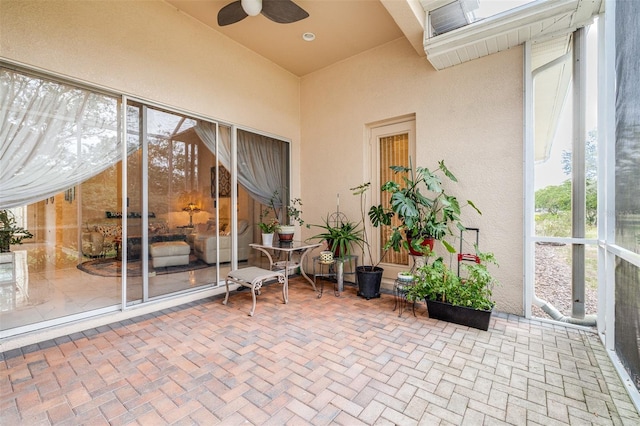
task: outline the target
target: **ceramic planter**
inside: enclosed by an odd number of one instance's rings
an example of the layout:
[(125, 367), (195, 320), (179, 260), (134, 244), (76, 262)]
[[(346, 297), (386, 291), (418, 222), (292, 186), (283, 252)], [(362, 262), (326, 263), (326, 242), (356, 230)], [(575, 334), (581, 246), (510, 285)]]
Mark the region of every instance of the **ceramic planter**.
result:
[[(425, 238), (421, 244), (422, 248), (423, 247), (429, 246), (430, 250), (433, 251), (435, 242), (435, 238)], [(409, 245), (409, 251), (411, 255), (416, 256), (423, 256), (424, 254), (420, 252), (418, 252), (413, 249), (411, 244), (412, 240), (410, 237), (407, 237), (407, 241)]]
[(273, 244), (273, 240), (274, 234), (272, 233), (262, 233), (262, 244), (268, 246), (272, 246)]
[(397, 274), (397, 281), (404, 283), (412, 283), (415, 279), (414, 275), (405, 272), (401, 272)]
[(488, 328), (492, 311), (479, 310), (460, 306), (454, 306), (450, 304), (438, 301), (430, 300), (426, 299), (427, 308), (430, 318), (446, 321), (486, 331)]
[(295, 226), (291, 225), (282, 225), (280, 226), (279, 226), (277, 231), (278, 233), (278, 237), (280, 241), (292, 241), (294, 236), (295, 228)]
[(334, 259), (334, 253), (331, 251), (321, 251), (320, 254), (320, 262), (327, 263), (332, 263)]

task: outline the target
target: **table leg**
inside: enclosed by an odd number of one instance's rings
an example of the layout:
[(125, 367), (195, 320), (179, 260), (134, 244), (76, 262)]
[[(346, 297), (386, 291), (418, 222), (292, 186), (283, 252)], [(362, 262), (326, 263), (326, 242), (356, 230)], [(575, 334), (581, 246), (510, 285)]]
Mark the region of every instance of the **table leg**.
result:
[(303, 267), (305, 258), (310, 250), (306, 249), (301, 255), (299, 265), (300, 271), (303, 276), (311, 285), (313, 289), (317, 294), (319, 292), (318, 291), (313, 280), (306, 274)]

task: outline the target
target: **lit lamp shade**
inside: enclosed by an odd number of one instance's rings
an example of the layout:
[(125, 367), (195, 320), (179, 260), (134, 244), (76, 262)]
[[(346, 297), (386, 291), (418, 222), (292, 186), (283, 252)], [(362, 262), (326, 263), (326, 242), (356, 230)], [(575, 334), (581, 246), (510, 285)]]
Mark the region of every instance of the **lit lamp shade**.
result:
[(196, 213), (200, 212), (201, 210), (195, 203), (191, 202), (188, 205), (183, 208), (183, 211), (185, 211), (189, 213), (189, 226), (193, 226), (193, 214)]

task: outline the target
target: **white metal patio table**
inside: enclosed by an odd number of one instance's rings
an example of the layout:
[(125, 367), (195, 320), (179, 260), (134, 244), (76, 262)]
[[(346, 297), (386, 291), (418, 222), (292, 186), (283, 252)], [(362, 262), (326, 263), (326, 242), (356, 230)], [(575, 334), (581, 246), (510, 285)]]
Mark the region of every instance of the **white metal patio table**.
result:
[[(289, 242), (275, 242), (271, 245), (267, 245), (255, 243), (250, 244), (251, 247), (264, 253), (267, 257), (270, 263), (270, 270), (283, 270), (287, 281), (289, 273), (299, 267), (301, 275), (311, 284), (314, 291), (318, 294), (314, 281), (304, 272), (304, 261), (309, 252), (316, 248), (321, 246), (321, 243), (309, 243), (301, 241), (293, 241)], [(282, 256), (284, 259), (280, 259)]]

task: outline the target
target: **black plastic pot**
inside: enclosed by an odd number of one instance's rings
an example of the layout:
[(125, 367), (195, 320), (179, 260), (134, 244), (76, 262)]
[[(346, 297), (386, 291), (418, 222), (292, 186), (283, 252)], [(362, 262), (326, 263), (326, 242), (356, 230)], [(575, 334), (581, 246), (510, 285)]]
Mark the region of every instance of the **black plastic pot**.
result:
[(383, 271), (383, 269), (379, 267), (363, 266), (356, 267), (356, 272), (358, 284), (358, 291), (357, 295), (368, 300), (372, 298), (380, 298), (380, 289)]
[(486, 331), (488, 328), (492, 311), (479, 310), (460, 306), (456, 306), (443, 302), (425, 299), (426, 301), (429, 317), (435, 319), (446, 321)]

